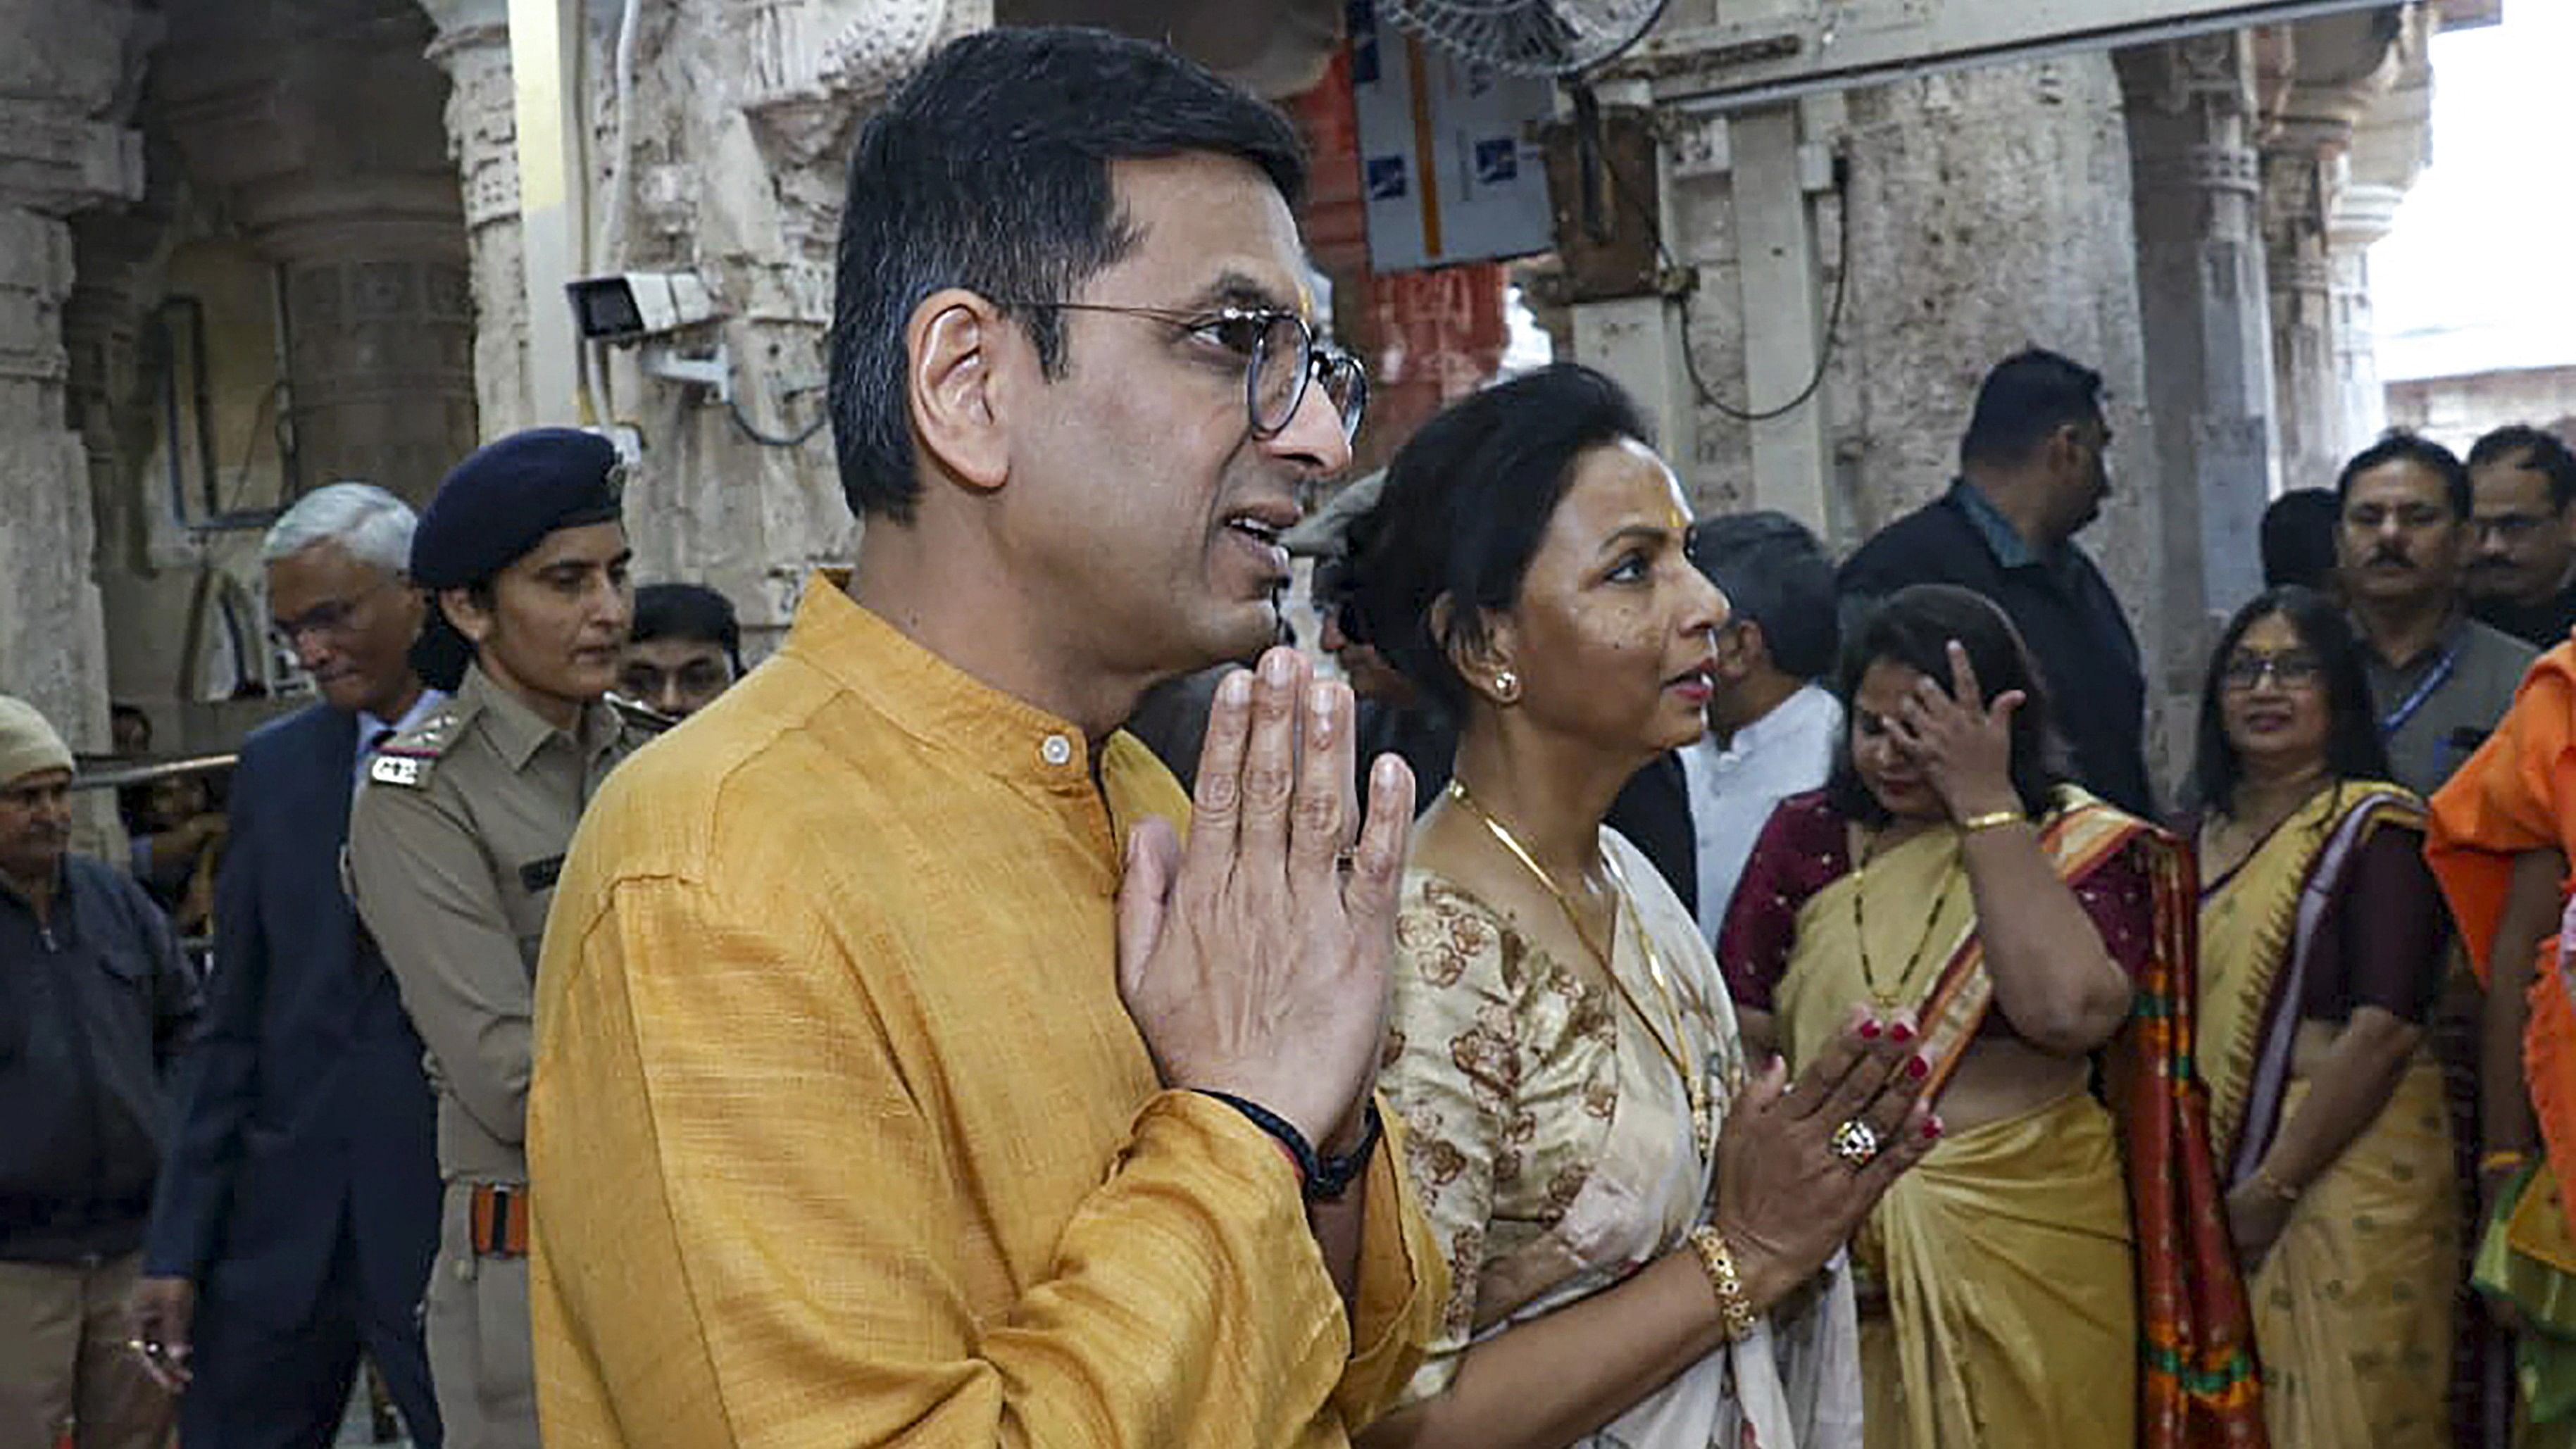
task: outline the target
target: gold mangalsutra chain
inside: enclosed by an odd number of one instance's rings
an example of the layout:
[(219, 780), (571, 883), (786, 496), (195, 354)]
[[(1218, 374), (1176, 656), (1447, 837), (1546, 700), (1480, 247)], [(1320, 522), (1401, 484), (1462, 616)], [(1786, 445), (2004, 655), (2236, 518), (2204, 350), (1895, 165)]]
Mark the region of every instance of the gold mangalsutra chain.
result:
[(1682, 1080), (1690, 1108), (1693, 1141), (1704, 1159), (1713, 1147), (1714, 1113), (1705, 1071), (1691, 1071), (1685, 1051), (1688, 1043), (1686, 1015), (1667, 976), (1662, 960), (1636, 917), (1637, 909), (1617, 863), (1604, 853), (1616, 897), (1614, 912), (1630, 918), (1658, 995), (1670, 1015), (1674, 1036), (1668, 1043), (1654, 1018), (1628, 989), (1614, 968), (1611, 956), (1586, 932), (1572, 899), (1507, 826), (1475, 800), (1454, 776), (1445, 789), (1449, 797), (1469, 812), (1554, 899), (1578, 941), (1595, 960), (1605, 978)]
[(1852, 872), (1852, 908), (1857, 952), (1866, 990), (1883, 1015), (1899, 1009), (1933, 939), (1952, 886), (1952, 878), (1945, 876), (1943, 890), (1935, 897), (1927, 914), (1922, 934), (1893, 984), (1882, 988), (1870, 959), (1864, 911), (1868, 866), (1876, 844), (1876, 831), (1863, 831), (1862, 844)]

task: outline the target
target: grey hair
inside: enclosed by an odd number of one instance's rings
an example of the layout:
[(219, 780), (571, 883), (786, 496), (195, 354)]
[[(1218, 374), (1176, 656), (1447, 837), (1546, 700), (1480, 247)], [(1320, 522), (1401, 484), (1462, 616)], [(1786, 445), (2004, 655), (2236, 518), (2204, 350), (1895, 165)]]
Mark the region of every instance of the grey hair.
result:
[(323, 542), (337, 543), (358, 561), (398, 575), (407, 572), (417, 516), (410, 506), (382, 488), (359, 482), (341, 482), (319, 488), (301, 498), (278, 519), (265, 536), (259, 556), (263, 565), (275, 563)]

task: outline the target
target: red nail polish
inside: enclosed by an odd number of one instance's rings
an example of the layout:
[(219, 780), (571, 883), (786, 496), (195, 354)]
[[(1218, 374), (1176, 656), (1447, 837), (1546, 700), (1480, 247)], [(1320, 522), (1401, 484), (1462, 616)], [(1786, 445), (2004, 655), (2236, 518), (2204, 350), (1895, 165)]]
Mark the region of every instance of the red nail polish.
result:
[(1928, 1140), (1937, 1140), (1942, 1134), (1944, 1130), (1943, 1124), (1937, 1116), (1927, 1117), (1923, 1129), (1923, 1135)]
[(1864, 1021), (1859, 1028), (1859, 1035), (1865, 1040), (1876, 1041), (1883, 1031), (1880, 1024), (1875, 1018)]
[(1900, 1020), (1888, 1027), (1890, 1040), (1897, 1044), (1902, 1045), (1913, 1039), (1914, 1033), (1913, 1029)]
[(1905, 1069), (1909, 1077), (1919, 1081), (1929, 1076), (1930, 1065), (1924, 1057), (1918, 1054), (1909, 1059)]

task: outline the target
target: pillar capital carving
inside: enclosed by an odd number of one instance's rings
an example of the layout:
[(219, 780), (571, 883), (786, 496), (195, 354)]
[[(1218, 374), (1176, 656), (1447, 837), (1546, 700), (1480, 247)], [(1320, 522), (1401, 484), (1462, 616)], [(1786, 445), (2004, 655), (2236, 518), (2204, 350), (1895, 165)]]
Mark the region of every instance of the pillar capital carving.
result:
[(731, 17), (746, 60), (736, 77), (735, 102), (753, 121), (764, 142), (784, 161), (803, 166), (840, 152), (854, 117), (873, 107), (888, 89), (945, 40), (992, 25), (993, 0), (746, 0)]
[(2248, 116), (2256, 111), (2256, 73), (2251, 61), (2252, 42), (2247, 32), (2222, 32), (2123, 50), (2115, 56), (2127, 107), (2179, 115), (2198, 110), (2222, 116)]
[(82, 115), (58, 103), (0, 97), (0, 204), (59, 217), (105, 202), (139, 200), (145, 183), (142, 137), (138, 131)]

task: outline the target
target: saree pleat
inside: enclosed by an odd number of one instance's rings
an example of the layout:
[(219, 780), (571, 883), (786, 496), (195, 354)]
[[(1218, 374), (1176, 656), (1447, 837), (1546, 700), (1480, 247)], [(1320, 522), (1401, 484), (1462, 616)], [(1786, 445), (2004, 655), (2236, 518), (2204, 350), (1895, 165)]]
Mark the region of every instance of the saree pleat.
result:
[[(2373, 1121), (2300, 1195), (2279, 1238), (2249, 1283), (2271, 1441), (2282, 1449), (2328, 1449), (2358, 1443), (2420, 1449), (2451, 1445), (2450, 1387), (2459, 1238), (2452, 1144), (2441, 1068), (2426, 1051), (2408, 1068)], [(2232, 1183), (2246, 1181), (2310, 1090), (2292, 1066), (2311, 960), (2332, 902), (2346, 890), (2347, 872), (2376, 829), (2419, 826), (2422, 807), (2397, 786), (2357, 780), (2320, 793), (2273, 830), (2238, 868), (2203, 891), (2201, 913), (2203, 1064), (2209, 1078), (2214, 1133)]]
[[(2124, 851), (2134, 851), (2155, 898), (2152, 944), (2131, 1021), (2097, 1058), (2106, 1101), (2080, 1092), (2040, 1110), (1945, 1139), (1881, 1202), (1863, 1236), (1877, 1247), (1888, 1312), (1862, 1331), (1871, 1449), (2011, 1449), (2040, 1444), (2247, 1449), (2265, 1442), (2248, 1310), (2225, 1231), (2203, 1086), (2193, 1070), (2195, 915), (2183, 849), (2156, 829), (2069, 788), (2043, 822), (2041, 844), (2062, 879), (2075, 884)], [(1957, 839), (1941, 830), (1917, 835), (1869, 862), (1872, 898), (1913, 905), (1855, 923), (1850, 874), (1828, 884), (1798, 908), (1792, 954), (1775, 996), (1792, 1066), (1811, 1061), (1871, 985), (1859, 967), (1862, 924), (1872, 966), (1913, 962), (1927, 934), (1937, 971), (1901, 982), (1903, 999), (1917, 1008), (1935, 1091), (1970, 1046), (1992, 1000), (1969, 892), (1955, 887)]]
[[(2447, 1400), (2453, 1327), (2451, 1276), (2459, 1236), (2450, 1184), (2450, 1144), (2440, 1067), (2426, 1058), (2409, 1067), (2379, 1118), (2303, 1191), (2279, 1239), (2250, 1282), (2271, 1442), (2282, 1449), (2326, 1449), (2365, 1444), (2391, 1449), (2445, 1449), (2452, 1443)], [(2294, 1114), (2309, 1085), (2294, 1079), (2283, 1109)]]
[(1946, 1142), (1890, 1189), (1857, 1242), (1856, 1257), (1884, 1291), (1884, 1313), (1864, 1313), (1861, 1348), (1867, 1449), (1937, 1449), (2049, 1445), (2073, 1449), (2127, 1449), (2136, 1442), (2137, 1324), (2128, 1205), (2111, 1118), (2095, 1098), (2080, 1090), (2031, 1112), (1976, 1128)]

